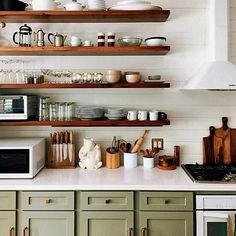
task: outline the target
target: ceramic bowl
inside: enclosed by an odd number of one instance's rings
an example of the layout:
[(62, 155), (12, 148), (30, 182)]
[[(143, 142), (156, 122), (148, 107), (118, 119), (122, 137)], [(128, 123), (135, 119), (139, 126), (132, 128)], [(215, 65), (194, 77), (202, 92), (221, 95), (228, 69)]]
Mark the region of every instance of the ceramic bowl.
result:
[(166, 42), (166, 38), (164, 37), (152, 37), (145, 39), (145, 42), (147, 46), (161, 46)]
[(142, 38), (130, 36), (126, 36), (118, 39), (118, 44), (121, 46), (140, 46), (143, 40), (142, 39)]
[(109, 70), (105, 73), (108, 75), (121, 75), (121, 71), (117, 70)]
[(139, 74), (126, 74), (125, 77), (127, 82), (130, 83), (136, 83), (140, 82), (141, 78), (141, 75)]
[(117, 74), (113, 75), (111, 74), (106, 74), (106, 78), (105, 76), (107, 82), (110, 83), (118, 83), (120, 81), (121, 77), (121, 75), (115, 75)]

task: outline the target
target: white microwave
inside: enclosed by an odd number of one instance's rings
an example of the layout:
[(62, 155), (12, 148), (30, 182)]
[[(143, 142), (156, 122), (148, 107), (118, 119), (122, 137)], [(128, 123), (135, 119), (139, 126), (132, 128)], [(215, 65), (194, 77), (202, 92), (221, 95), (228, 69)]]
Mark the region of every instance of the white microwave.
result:
[(0, 139), (0, 178), (33, 178), (45, 165), (45, 158), (46, 154), (45, 149), (45, 138), (10, 138), (8, 139)]

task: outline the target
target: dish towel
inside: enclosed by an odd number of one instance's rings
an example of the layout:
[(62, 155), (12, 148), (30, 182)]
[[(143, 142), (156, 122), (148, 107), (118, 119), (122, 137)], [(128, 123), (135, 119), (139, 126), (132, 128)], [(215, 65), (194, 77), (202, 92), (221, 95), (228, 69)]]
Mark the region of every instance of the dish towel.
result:
[(230, 214), (228, 215), (227, 226), (227, 236), (234, 236), (236, 235), (235, 232), (235, 216), (234, 214)]

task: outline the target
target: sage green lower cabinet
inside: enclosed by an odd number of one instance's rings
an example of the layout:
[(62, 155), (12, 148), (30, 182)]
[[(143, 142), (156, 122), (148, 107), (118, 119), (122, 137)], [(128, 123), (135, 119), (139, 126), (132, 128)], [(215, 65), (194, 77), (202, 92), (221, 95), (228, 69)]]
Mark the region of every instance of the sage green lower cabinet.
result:
[(15, 236), (16, 224), (16, 212), (14, 211), (0, 211), (0, 236)]
[(80, 236), (134, 236), (134, 216), (133, 211), (129, 212), (123, 211), (113, 211), (115, 212), (107, 211), (83, 211), (81, 212), (80, 213)]
[(18, 230), (18, 235), (29, 236), (27, 235), (34, 236), (74, 236), (74, 212), (58, 211), (22, 211), (19, 216), (20, 220), (20, 225)]
[(193, 234), (193, 213), (191, 212), (140, 212), (139, 219), (139, 224), (140, 236), (192, 236)]

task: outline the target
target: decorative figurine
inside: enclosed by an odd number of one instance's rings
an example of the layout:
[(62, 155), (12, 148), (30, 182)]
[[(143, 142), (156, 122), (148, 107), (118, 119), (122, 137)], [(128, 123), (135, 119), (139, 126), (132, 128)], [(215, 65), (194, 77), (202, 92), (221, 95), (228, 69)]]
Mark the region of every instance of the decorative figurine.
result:
[(98, 169), (102, 166), (101, 155), (101, 149), (100, 145), (94, 143), (93, 139), (84, 139), (84, 144), (80, 150), (79, 152), (79, 156), (80, 160), (79, 165), (82, 169)]

